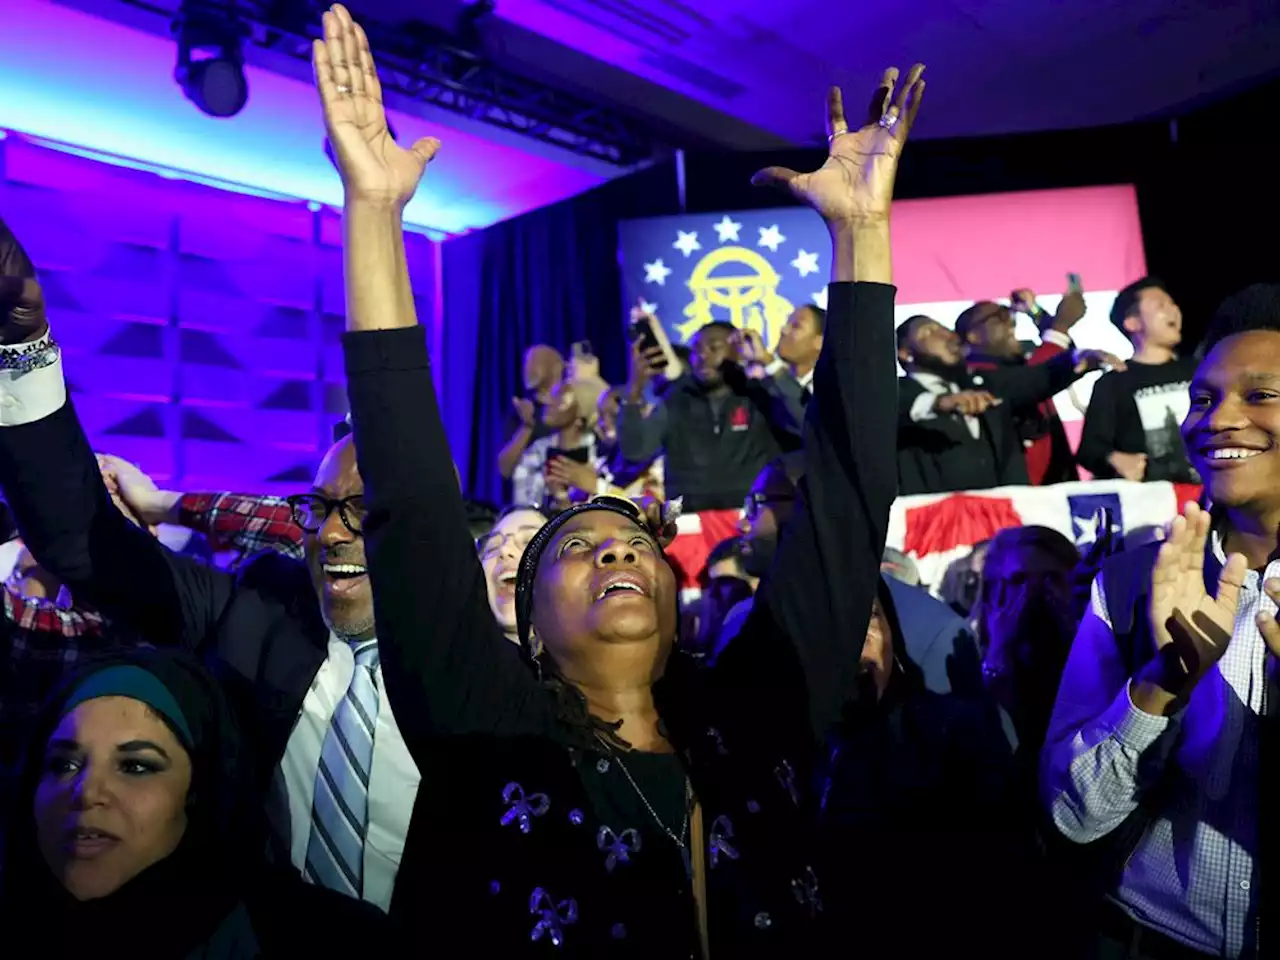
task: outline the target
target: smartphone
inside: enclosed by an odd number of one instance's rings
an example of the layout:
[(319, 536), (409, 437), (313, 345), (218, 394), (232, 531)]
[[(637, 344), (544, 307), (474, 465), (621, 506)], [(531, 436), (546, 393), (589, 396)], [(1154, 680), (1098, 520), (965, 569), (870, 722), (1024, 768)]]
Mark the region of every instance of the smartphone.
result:
[[(631, 323), (630, 336), (632, 342), (640, 341), (642, 350), (646, 352), (657, 349), (661, 346), (648, 318), (635, 320)], [(659, 369), (667, 365), (666, 359), (662, 358), (653, 365)]]
[(589, 462), (589, 449), (585, 447), (571, 449), (553, 448), (548, 449), (546, 459), (548, 464), (554, 459), (559, 458), (576, 461), (584, 464)]
[(1081, 278), (1078, 273), (1071, 272), (1067, 274), (1068, 288), (1068, 293), (1083, 293), (1083, 288)]

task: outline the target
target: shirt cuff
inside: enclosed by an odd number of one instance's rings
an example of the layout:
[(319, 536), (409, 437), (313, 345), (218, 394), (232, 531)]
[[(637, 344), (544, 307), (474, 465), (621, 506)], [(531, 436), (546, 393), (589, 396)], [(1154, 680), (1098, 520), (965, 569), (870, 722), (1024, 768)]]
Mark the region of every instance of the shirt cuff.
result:
[(780, 359), (776, 358), (763, 368), (765, 372), (769, 376), (776, 376), (787, 369), (785, 362)]
[(1042, 332), (1041, 338), (1043, 342), (1047, 342), (1068, 351), (1074, 347), (1073, 342), (1069, 334), (1050, 328)]
[(936, 417), (936, 406), (937, 396), (927, 391), (917, 397), (911, 406), (909, 413), (910, 419), (914, 422), (930, 420)]
[(1121, 744), (1137, 753), (1142, 753), (1153, 745), (1172, 726), (1176, 726), (1179, 718), (1175, 717), (1154, 716), (1141, 711), (1132, 701), (1131, 682), (1127, 682), (1117, 698), (1102, 719), (1103, 725), (1112, 729), (1113, 735)]
[[(64, 406), (67, 396), (60, 351), (57, 360), (47, 366), (28, 371), (0, 369), (0, 427), (17, 426), (35, 422), (53, 414)], [(26, 352), (51, 343), (50, 333), (32, 343), (0, 345), (0, 355)]]

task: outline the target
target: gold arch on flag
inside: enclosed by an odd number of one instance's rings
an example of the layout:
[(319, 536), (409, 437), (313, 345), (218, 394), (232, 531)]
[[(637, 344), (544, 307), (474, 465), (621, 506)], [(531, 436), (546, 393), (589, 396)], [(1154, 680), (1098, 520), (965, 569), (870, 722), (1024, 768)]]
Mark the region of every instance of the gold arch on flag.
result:
[[(695, 265), (687, 283), (694, 297), (683, 310), (686, 321), (677, 325), (681, 340), (687, 340), (707, 323), (723, 318), (738, 328), (757, 332), (770, 350), (775, 347), (785, 321), (794, 309), (792, 303), (777, 293), (780, 277), (767, 259), (755, 251), (741, 246), (726, 246), (711, 250)], [(741, 272), (713, 274), (716, 269), (727, 264), (734, 264), (746, 268)], [(727, 310), (729, 316), (718, 316), (712, 308)]]

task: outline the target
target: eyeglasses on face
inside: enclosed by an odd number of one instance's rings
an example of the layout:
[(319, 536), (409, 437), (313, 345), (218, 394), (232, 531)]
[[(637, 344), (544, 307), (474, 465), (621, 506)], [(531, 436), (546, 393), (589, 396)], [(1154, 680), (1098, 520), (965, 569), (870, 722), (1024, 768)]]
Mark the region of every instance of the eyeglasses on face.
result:
[(343, 524), (352, 534), (361, 535), (366, 514), (362, 494), (340, 499), (329, 498), (317, 493), (294, 494), (285, 500), (290, 505), (294, 522), (306, 532), (313, 534), (318, 533), (331, 513), (336, 509)]
[(792, 503), (797, 498), (793, 495), (771, 494), (760, 492), (754, 492), (747, 495), (743, 508), (744, 516), (748, 519), (754, 519), (763, 507), (772, 504)]

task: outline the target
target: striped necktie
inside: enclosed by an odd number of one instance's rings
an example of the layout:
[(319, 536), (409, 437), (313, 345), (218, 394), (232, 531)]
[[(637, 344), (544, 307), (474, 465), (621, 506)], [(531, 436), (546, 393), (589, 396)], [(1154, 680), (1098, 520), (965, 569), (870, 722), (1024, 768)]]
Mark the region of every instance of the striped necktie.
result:
[(372, 762), (375, 724), (378, 714), (379, 696), (374, 673), (379, 661), (376, 639), (353, 645), (355, 666), (349, 688), (335, 711), (324, 740), (315, 786), (310, 837), (307, 850), (304, 876), (311, 882), (359, 899), (363, 894), (363, 855), (367, 828), (368, 788)]

